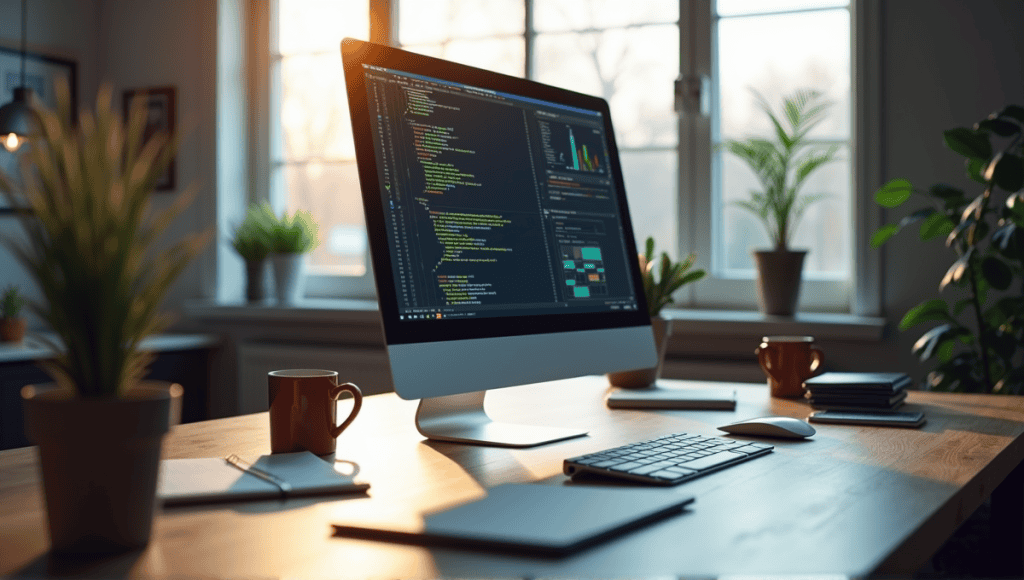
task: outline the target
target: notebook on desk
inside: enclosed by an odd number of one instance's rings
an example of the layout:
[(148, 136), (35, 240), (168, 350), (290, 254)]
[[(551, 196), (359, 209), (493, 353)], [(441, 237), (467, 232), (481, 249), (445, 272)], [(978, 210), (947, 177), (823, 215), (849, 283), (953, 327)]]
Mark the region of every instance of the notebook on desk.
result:
[(695, 498), (665, 490), (533, 484), (504, 484), (489, 490), (486, 497), (453, 508), (404, 521), (390, 520), (378, 522), (348, 522), (333, 525), (336, 536), (425, 545), (522, 552), (539, 555), (558, 556), (576, 551), (679, 512)]
[(247, 472), (221, 458), (170, 459), (162, 461), (157, 494), (164, 506), (214, 502), (252, 500), (364, 492), (369, 484), (355, 482), (352, 477), (336, 470), (332, 464), (306, 451), (261, 456), (253, 462), (253, 466), (287, 483), (286, 492), (270, 481)]
[(736, 406), (736, 389), (715, 388), (662, 387), (654, 385), (646, 388), (632, 389), (615, 388), (609, 393), (606, 402), (609, 408), (624, 409), (654, 409), (687, 410), (711, 409), (720, 410), (733, 410)]

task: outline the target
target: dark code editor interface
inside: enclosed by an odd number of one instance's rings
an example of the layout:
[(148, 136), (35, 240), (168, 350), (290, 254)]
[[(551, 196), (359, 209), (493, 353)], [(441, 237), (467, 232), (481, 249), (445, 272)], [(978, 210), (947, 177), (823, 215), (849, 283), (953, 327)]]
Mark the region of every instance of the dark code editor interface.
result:
[(600, 113), (371, 66), (364, 66), (385, 223), (400, 320), (420, 320), (633, 310), (638, 307), (627, 265), (627, 253), (603, 121)]

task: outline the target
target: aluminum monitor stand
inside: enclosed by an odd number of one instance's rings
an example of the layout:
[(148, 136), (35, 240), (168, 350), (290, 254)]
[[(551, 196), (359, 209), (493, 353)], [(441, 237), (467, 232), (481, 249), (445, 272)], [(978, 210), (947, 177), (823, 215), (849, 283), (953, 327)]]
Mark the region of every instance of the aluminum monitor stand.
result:
[(503, 447), (524, 448), (587, 435), (586, 431), (566, 428), (513, 424), (493, 421), (484, 410), (484, 398), (486, 391), (477, 391), (468, 393), (421, 399), (416, 414), (417, 429), (422, 435), (433, 440)]

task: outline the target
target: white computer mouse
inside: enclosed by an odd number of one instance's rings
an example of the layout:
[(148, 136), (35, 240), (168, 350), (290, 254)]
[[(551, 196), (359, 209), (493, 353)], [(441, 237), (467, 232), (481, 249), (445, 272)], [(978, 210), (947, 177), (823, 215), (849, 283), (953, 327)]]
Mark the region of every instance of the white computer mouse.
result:
[(771, 416), (745, 420), (717, 428), (731, 434), (764, 437), (790, 438), (797, 439), (810, 437), (816, 433), (815, 429), (806, 422), (796, 418), (781, 416)]

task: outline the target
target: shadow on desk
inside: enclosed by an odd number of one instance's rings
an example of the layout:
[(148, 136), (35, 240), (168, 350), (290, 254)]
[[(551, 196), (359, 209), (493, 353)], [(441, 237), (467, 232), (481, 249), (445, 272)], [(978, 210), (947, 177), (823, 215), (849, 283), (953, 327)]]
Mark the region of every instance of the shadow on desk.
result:
[(138, 575), (142, 560), (151, 560), (153, 555), (147, 550), (139, 550), (101, 558), (93, 557), (60, 556), (47, 553), (37, 558), (5, 578), (37, 578), (82, 577), (125, 578)]

